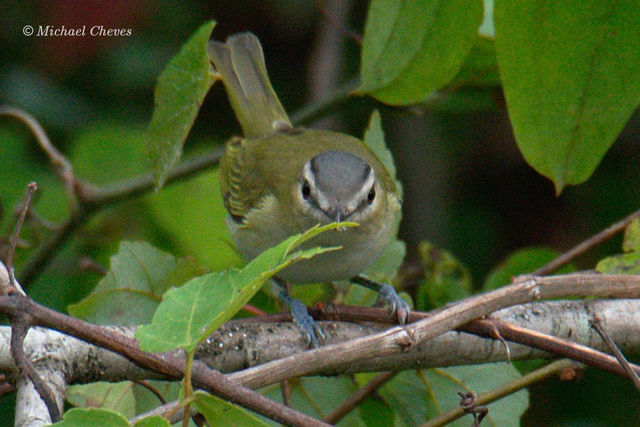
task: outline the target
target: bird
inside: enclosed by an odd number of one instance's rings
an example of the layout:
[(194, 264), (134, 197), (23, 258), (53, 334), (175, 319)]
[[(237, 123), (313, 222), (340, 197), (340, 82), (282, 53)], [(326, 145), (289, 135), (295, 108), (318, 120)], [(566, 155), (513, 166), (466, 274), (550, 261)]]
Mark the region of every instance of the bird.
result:
[(325, 338), (324, 332), (309, 314), (306, 306), (289, 295), (289, 285), (347, 280), (378, 291), (380, 299), (388, 305), (400, 323), (406, 322), (411, 306), (388, 284), (375, 282), (362, 275), (363, 271), (379, 257), (396, 233), (396, 219), (401, 209), (401, 200), (394, 180), (385, 166), (361, 140), (343, 133), (294, 127), (270, 83), (260, 42), (254, 34), (247, 32), (229, 36), (225, 42), (210, 41), (207, 48), (214, 72), (224, 85), (232, 108), (244, 134), (228, 141), (219, 168), (220, 189), (227, 212), (226, 222), (233, 241), (240, 252), (250, 259), (294, 234), (302, 233), (315, 225), (346, 221), (359, 223), (357, 227), (341, 227), (321, 234), (306, 243), (306, 247), (323, 246), (340, 246), (339, 250), (324, 253), (288, 266), (273, 279), (280, 287), (279, 298), (289, 306), (293, 320), (310, 346), (319, 347), (319, 338)]

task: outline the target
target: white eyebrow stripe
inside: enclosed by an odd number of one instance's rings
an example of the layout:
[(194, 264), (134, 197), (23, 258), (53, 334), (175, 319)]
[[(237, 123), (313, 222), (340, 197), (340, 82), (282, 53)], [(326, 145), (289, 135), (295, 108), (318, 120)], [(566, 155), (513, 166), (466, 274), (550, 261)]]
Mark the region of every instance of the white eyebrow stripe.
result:
[(373, 168), (370, 167), (368, 175), (359, 191), (356, 194), (353, 200), (348, 207), (350, 212), (354, 212), (357, 209), (363, 199), (364, 200), (368, 195), (368, 193), (375, 182), (375, 174)]

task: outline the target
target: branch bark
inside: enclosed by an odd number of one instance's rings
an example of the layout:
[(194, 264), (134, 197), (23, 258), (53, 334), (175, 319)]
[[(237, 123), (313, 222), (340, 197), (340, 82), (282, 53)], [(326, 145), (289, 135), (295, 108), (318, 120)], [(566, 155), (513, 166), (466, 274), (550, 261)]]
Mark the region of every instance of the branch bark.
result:
[[(496, 312), (491, 316), (516, 326), (535, 330), (600, 350), (606, 350), (607, 346), (589, 324), (589, 317), (594, 311), (599, 313), (612, 337), (626, 354), (640, 354), (640, 336), (636, 333), (640, 318), (640, 300), (606, 300), (602, 301), (559, 301), (534, 303), (512, 307)], [(219, 371), (229, 373), (252, 367), (262, 376), (260, 365), (293, 354), (305, 354), (309, 352), (298, 331), (287, 322), (269, 323), (235, 320), (221, 327), (198, 350), (198, 360)], [(128, 379), (160, 379), (166, 376), (140, 368), (125, 358), (113, 352), (58, 332), (43, 328), (31, 328), (25, 341), (25, 352), (34, 360), (38, 360), (37, 368), (44, 364), (54, 364), (64, 373), (70, 384), (97, 381), (120, 381)], [(396, 368), (400, 370), (506, 361), (507, 355), (502, 343), (497, 340), (484, 339), (470, 334), (452, 331), (402, 352), (382, 357), (362, 359), (336, 369), (315, 371), (310, 374), (327, 375), (346, 373), (380, 371)], [(321, 325), (327, 334), (328, 344), (337, 344), (384, 330), (384, 325), (357, 324), (345, 322), (321, 321)], [(15, 372), (15, 365), (9, 351), (10, 327), (0, 327), (0, 371)], [(518, 344), (510, 344), (511, 360), (519, 360), (554, 357), (550, 353)], [(128, 327), (108, 327), (107, 329), (132, 338), (136, 328)], [(257, 381), (256, 377), (250, 376), (240, 375), (249, 384)], [(278, 377), (271, 377), (260, 382), (273, 383), (279, 381)]]

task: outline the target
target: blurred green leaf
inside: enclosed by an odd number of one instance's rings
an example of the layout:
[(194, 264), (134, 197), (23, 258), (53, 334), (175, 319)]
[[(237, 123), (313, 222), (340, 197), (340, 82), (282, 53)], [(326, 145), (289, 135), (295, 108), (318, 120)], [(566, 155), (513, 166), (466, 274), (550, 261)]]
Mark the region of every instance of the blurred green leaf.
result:
[(176, 253), (184, 253), (194, 257), (198, 264), (205, 265), (212, 270), (216, 271), (242, 265), (242, 257), (235, 249), (224, 219), (228, 213), (223, 204), (218, 183), (218, 169), (200, 174), (188, 180), (174, 183), (158, 193), (146, 196), (144, 200), (148, 207), (150, 213), (161, 230), (167, 234), (176, 247)]
[[(323, 418), (354, 393), (357, 389), (356, 385), (346, 376), (331, 377), (333, 378), (313, 377), (308, 377), (289, 380), (291, 387), (290, 403), (291, 407), (308, 415), (317, 418)], [(358, 411), (352, 411), (342, 419), (338, 425), (347, 426), (365, 426)], [(272, 385), (261, 389), (262, 394), (273, 400), (282, 402), (282, 395), (280, 385)]]
[(77, 176), (94, 184), (110, 184), (116, 181), (134, 177), (149, 171), (149, 160), (144, 149), (144, 144), (146, 133), (144, 128), (126, 123), (101, 121), (79, 129), (71, 144), (73, 148), (69, 156)]
[[(140, 414), (145, 413), (157, 407), (161, 403), (156, 395), (149, 390), (149, 389), (138, 384), (134, 384), (134, 389), (133, 389), (136, 407), (136, 414)], [(148, 381), (154, 389), (161, 393), (166, 401), (178, 400), (180, 393), (180, 383), (175, 381), (170, 381), (148, 380)]]
[(153, 416), (151, 417), (147, 417), (135, 423), (134, 427), (170, 427), (169, 421), (161, 416)]
[[(2, 167), (0, 167), (0, 203), (4, 212), (4, 220), (10, 216), (12, 211), (23, 199), (26, 192), (26, 187), (29, 182), (35, 181), (38, 185), (38, 190), (34, 195), (34, 210), (37, 214), (50, 221), (59, 221), (66, 217), (68, 211), (64, 189), (58, 178), (47, 163), (42, 163), (33, 158), (34, 143), (30, 141), (31, 135), (26, 129), (3, 126), (0, 130), (0, 159), (2, 159)], [(0, 230), (3, 234), (12, 231), (4, 228), (10, 221), (1, 221), (3, 226)], [(3, 125), (9, 119), (2, 116)]]
[(445, 305), (446, 303), (463, 299), (471, 294), (472, 286), (472, 279), (469, 270), (456, 259), (452, 254), (445, 250), (436, 247), (429, 242), (423, 240), (419, 245), (419, 251), (421, 259), (425, 272), (425, 279), (418, 289), (416, 299), (416, 305), (419, 310), (427, 310)]
[(69, 314), (99, 324), (135, 326), (150, 321), (166, 290), (172, 287), (180, 285), (198, 273), (197, 268), (186, 259), (176, 259), (171, 255), (161, 251), (144, 242), (122, 242), (118, 253), (111, 258), (111, 264), (109, 272), (98, 284), (91, 294), (79, 302), (68, 307)]
[(371, 95), (386, 103), (397, 105), (423, 101), (434, 91), (447, 83), (455, 76), (472, 46), (482, 19), (482, 2), (478, 0), (425, 0), (409, 2), (398, 0), (373, 0), (369, 7), (365, 29), (361, 63), (361, 86), (357, 92)]
[[(510, 284), (513, 278), (519, 275), (524, 274), (531, 273), (554, 259), (558, 257), (559, 253), (551, 248), (543, 247), (531, 247), (517, 250), (511, 254), (504, 260), (499, 263), (488, 275), (481, 290), (488, 291)], [(575, 267), (570, 264), (558, 270), (558, 274), (564, 274), (575, 271)]]
[(401, 198), (402, 196), (402, 190), (400, 182), (396, 179), (396, 167), (392, 155), (385, 142), (384, 132), (382, 126), (380, 114), (378, 110), (374, 110), (371, 116), (363, 137), (363, 141), (383, 164), (396, 183)]
[(481, 37), (476, 37), (474, 43), (461, 68), (451, 84), (453, 87), (465, 85), (474, 86), (493, 86), (498, 87), (501, 83), (497, 61), (494, 41)]
[(104, 409), (88, 408), (90, 409), (73, 408), (65, 413), (63, 416), (63, 420), (52, 425), (60, 427), (129, 427), (128, 419), (116, 412)]
[(178, 162), (182, 153), (182, 147), (206, 94), (214, 81), (208, 54), (206, 48), (210, 35), (215, 25), (212, 20), (201, 26), (175, 57), (170, 62), (159, 77), (155, 92), (155, 109), (148, 129), (147, 146), (156, 182), (156, 188), (161, 188), (169, 172)]
[(596, 271), (607, 274), (640, 274), (640, 219), (634, 219), (626, 228), (622, 247), (625, 254), (616, 255), (605, 258), (598, 262), (596, 267)]
[[(418, 425), (433, 417), (459, 406), (458, 392), (474, 391), (479, 395), (520, 378), (520, 374), (508, 362), (491, 364), (432, 369), (419, 371), (407, 371), (399, 373), (396, 377), (380, 389), (379, 393), (395, 412), (397, 426), (413, 426)], [(528, 407), (528, 391), (523, 390), (487, 405), (489, 411), (484, 421), (487, 425), (520, 426), (520, 417)], [(471, 414), (447, 425), (468, 427), (472, 421)]]
[(196, 391), (194, 394), (194, 403), (196, 408), (205, 418), (210, 426), (218, 425), (233, 426), (267, 426), (269, 425), (242, 408), (203, 391)]
[[(337, 248), (316, 248), (294, 251), (299, 246), (320, 233), (337, 228), (337, 224), (333, 223), (321, 227), (317, 226), (302, 234), (292, 236), (274, 247), (263, 252), (243, 268), (209, 274), (192, 279), (181, 287), (171, 289), (164, 294), (163, 300), (153, 317), (152, 324), (138, 327), (136, 334), (141, 349), (154, 352), (171, 350), (181, 346), (188, 352), (192, 350), (219, 326), (229, 319), (274, 275), (291, 264)], [(341, 223), (340, 226), (353, 226), (355, 223)]]
[(553, 181), (558, 194), (567, 184), (578, 184), (588, 179), (635, 109), (640, 101), (640, 8), (636, 2), (614, 2), (606, 0), (595, 0), (572, 2), (551, 2), (539, 0), (520, 2), (497, 0), (494, 8), (497, 56), (510, 118), (518, 145), (528, 163), (540, 173)]
[(129, 381), (119, 382), (120, 383), (99, 382), (87, 384), (73, 385), (67, 389), (66, 398), (68, 402), (77, 407), (108, 409), (119, 413), (128, 418), (134, 417), (136, 408), (133, 390), (133, 383)]
[(364, 274), (374, 281), (390, 283), (395, 276), (405, 257), (406, 251), (406, 246), (404, 242), (397, 239), (389, 244), (379, 258), (365, 270)]

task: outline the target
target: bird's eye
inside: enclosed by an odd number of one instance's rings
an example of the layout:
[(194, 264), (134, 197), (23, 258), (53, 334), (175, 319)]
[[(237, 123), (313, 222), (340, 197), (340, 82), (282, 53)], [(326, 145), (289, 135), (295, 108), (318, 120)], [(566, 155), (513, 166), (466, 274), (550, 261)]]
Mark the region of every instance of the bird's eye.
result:
[(303, 199), (305, 199), (305, 200), (309, 198), (311, 193), (311, 188), (309, 183), (307, 179), (304, 179), (302, 185), (301, 191)]
[(376, 194), (375, 189), (375, 187), (371, 187), (370, 191), (368, 192), (367, 199), (369, 204), (372, 204), (375, 199)]

